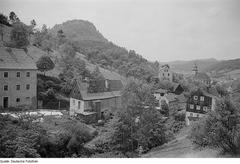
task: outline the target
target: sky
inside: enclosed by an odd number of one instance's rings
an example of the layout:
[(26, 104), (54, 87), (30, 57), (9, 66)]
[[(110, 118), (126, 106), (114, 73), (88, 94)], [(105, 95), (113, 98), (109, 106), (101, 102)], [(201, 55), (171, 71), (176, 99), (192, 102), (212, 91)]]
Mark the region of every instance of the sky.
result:
[(13, 10), (23, 22), (27, 24), (34, 18), (40, 28), (44, 24), (52, 28), (55, 24), (59, 24), (72, 19), (80, 19), (87, 20), (93, 23), (100, 32), (109, 40), (120, 46), (127, 48), (128, 50), (132, 49), (144, 57), (151, 61), (158, 61), (163, 62), (179, 60), (188, 60), (210, 58), (215, 58), (220, 60), (225, 59), (229, 59), (240, 58), (240, 0), (0, 0), (0, 12), (7, 15)]

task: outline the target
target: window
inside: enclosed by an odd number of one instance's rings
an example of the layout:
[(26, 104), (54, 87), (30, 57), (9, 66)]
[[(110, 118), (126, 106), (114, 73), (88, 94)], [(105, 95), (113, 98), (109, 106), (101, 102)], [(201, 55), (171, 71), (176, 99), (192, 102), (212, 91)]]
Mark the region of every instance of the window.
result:
[(164, 77), (164, 72), (163, 75)]
[(201, 96), (200, 99), (200, 101), (204, 101), (204, 96)]
[(31, 89), (30, 88), (30, 84), (27, 84), (26, 87), (27, 90)]
[(26, 72), (26, 77), (30, 77), (30, 72)]
[(4, 72), (4, 78), (8, 78), (8, 72)]
[(16, 77), (20, 77), (20, 72), (17, 72)]
[(78, 109), (82, 108), (81, 107), (81, 101), (78, 101)]
[(198, 96), (194, 96), (194, 100), (198, 100)]
[(208, 109), (205, 105), (203, 108), (203, 111), (207, 112)]
[(197, 114), (197, 117), (199, 117), (199, 114)]
[(194, 105), (192, 104), (190, 104), (190, 109), (194, 109)]
[(190, 113), (191, 118), (193, 115), (193, 113)]
[(75, 100), (73, 98), (72, 102), (74, 106), (75, 104)]
[(198, 110), (200, 110), (201, 109), (199, 105), (197, 105), (196, 108)]
[(8, 91), (8, 85), (4, 85), (4, 91)]
[(20, 90), (20, 85), (16, 85), (16, 90)]
[(16, 102), (20, 102), (20, 98), (16, 98)]

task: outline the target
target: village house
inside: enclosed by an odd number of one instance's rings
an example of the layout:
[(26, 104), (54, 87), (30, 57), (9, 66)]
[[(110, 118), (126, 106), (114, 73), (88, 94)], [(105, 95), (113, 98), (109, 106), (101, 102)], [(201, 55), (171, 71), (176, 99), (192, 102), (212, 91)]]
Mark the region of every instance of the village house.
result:
[(196, 64), (195, 64), (192, 70), (193, 72), (193, 76), (190, 78), (194, 81), (195, 81), (203, 83), (208, 86), (211, 84), (211, 80), (209, 76), (205, 73), (201, 72), (198, 71), (198, 68)]
[(122, 91), (124, 85), (121, 79), (117, 76), (113, 73), (104, 69), (105, 70), (101, 71), (102, 74), (104, 78), (100, 84), (103, 89), (103, 92), (95, 93), (89, 93), (88, 89), (90, 84), (86, 81), (78, 79), (79, 80), (76, 79), (74, 83), (74, 87), (71, 93), (70, 94), (70, 115), (73, 116), (77, 116), (81, 118), (87, 122), (88, 123), (92, 123), (103, 119), (116, 110), (120, 108), (122, 103), (121, 100), (121, 89)]
[(37, 70), (36, 65), (26, 52), (22, 49), (10, 48), (4, 47), (0, 47), (0, 103), (0, 111), (2, 107), (3, 108), (18, 107), (24, 106), (34, 108), (36, 108), (36, 104), (37, 100), (36, 96), (37, 88)]
[[(186, 104), (186, 99), (183, 93), (184, 92), (176, 92), (181, 94), (175, 94), (177, 93), (173, 92), (167, 90), (161, 89), (159, 89), (154, 92), (154, 95), (158, 103), (157, 104), (157, 109), (161, 109), (161, 107), (164, 100), (165, 102), (168, 106), (170, 110), (185, 110)], [(177, 86), (176, 88), (178, 88)]]
[(171, 70), (169, 65), (167, 64), (166, 64), (162, 66), (161, 67), (159, 71), (158, 77), (160, 81), (163, 80), (167, 80), (171, 82), (173, 82), (173, 72)]
[(193, 121), (197, 120), (202, 117), (204, 117), (206, 113), (210, 111), (215, 109), (215, 108), (217, 97), (204, 91), (202, 91), (199, 89), (191, 93), (187, 101), (186, 108), (186, 124), (189, 125), (190, 125), (190, 122)]

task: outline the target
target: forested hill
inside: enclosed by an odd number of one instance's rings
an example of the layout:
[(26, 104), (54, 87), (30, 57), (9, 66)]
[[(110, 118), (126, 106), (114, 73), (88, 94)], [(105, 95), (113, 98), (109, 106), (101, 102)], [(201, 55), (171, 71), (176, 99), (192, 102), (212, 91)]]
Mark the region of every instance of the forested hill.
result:
[(221, 62), (217, 63), (212, 65), (205, 69), (205, 72), (210, 72), (216, 77), (225, 77), (240, 78), (240, 58), (236, 59), (228, 60), (219, 61)]
[(240, 69), (240, 58), (236, 59), (230, 60), (225, 60), (215, 64), (205, 69), (207, 70), (204, 71), (213, 72), (211, 71), (217, 72), (221, 72), (232, 71), (238, 69)]
[(115, 71), (127, 77), (132, 76), (139, 79), (143, 79), (149, 81), (156, 75), (158, 67), (157, 63), (154, 64), (148, 61), (134, 51), (132, 50), (128, 51), (127, 49), (118, 46), (107, 40), (97, 29), (93, 24), (87, 21), (79, 20), (72, 20), (56, 25), (48, 31), (52, 34), (57, 35), (60, 29), (69, 41), (70, 40), (74, 46), (75, 50), (85, 55), (87, 60), (92, 63), (104, 68)]
[(57, 33), (59, 30), (63, 30), (66, 37), (72, 40), (77, 41), (82, 41), (89, 40), (99, 42), (109, 42), (103, 36), (96, 28), (91, 22), (83, 20), (71, 20), (64, 22), (65, 23), (55, 25), (49, 32), (55, 35), (57, 35)]

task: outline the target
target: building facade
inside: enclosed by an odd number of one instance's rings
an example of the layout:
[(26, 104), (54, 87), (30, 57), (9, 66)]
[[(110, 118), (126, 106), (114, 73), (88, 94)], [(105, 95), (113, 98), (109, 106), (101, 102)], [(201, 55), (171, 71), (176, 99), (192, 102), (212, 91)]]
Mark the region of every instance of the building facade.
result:
[(0, 49), (0, 108), (4, 108), (17, 107), (27, 106), (32, 108), (36, 108), (37, 98), (36, 99), (37, 91), (37, 69), (35, 64), (23, 49), (18, 49), (2, 47)]
[(212, 110), (214, 110), (216, 103), (216, 101), (217, 97), (215, 96), (200, 90), (196, 90), (198, 91), (192, 92), (187, 101), (186, 108), (186, 124), (189, 125), (190, 125), (190, 122), (198, 119), (205, 116), (206, 113)]
[(88, 123), (96, 122), (98, 120), (104, 119), (107, 115), (116, 110), (121, 108), (122, 103), (121, 100), (121, 92), (120, 90), (116, 91), (111, 90), (108, 86), (112, 85), (116, 86), (111, 89), (117, 89), (116, 85), (110, 83), (121, 83), (115, 81), (107, 80), (106, 85), (105, 87), (109, 89), (105, 92), (95, 93), (88, 93), (88, 85), (86, 82), (82, 82), (78, 80), (75, 80), (74, 88), (71, 93), (70, 96), (70, 116), (79, 116)]
[(171, 82), (173, 82), (173, 72), (171, 70), (169, 65), (167, 64), (166, 64), (162, 66), (161, 67), (159, 71), (159, 75), (157, 76), (159, 76), (159, 80), (167, 80)]

